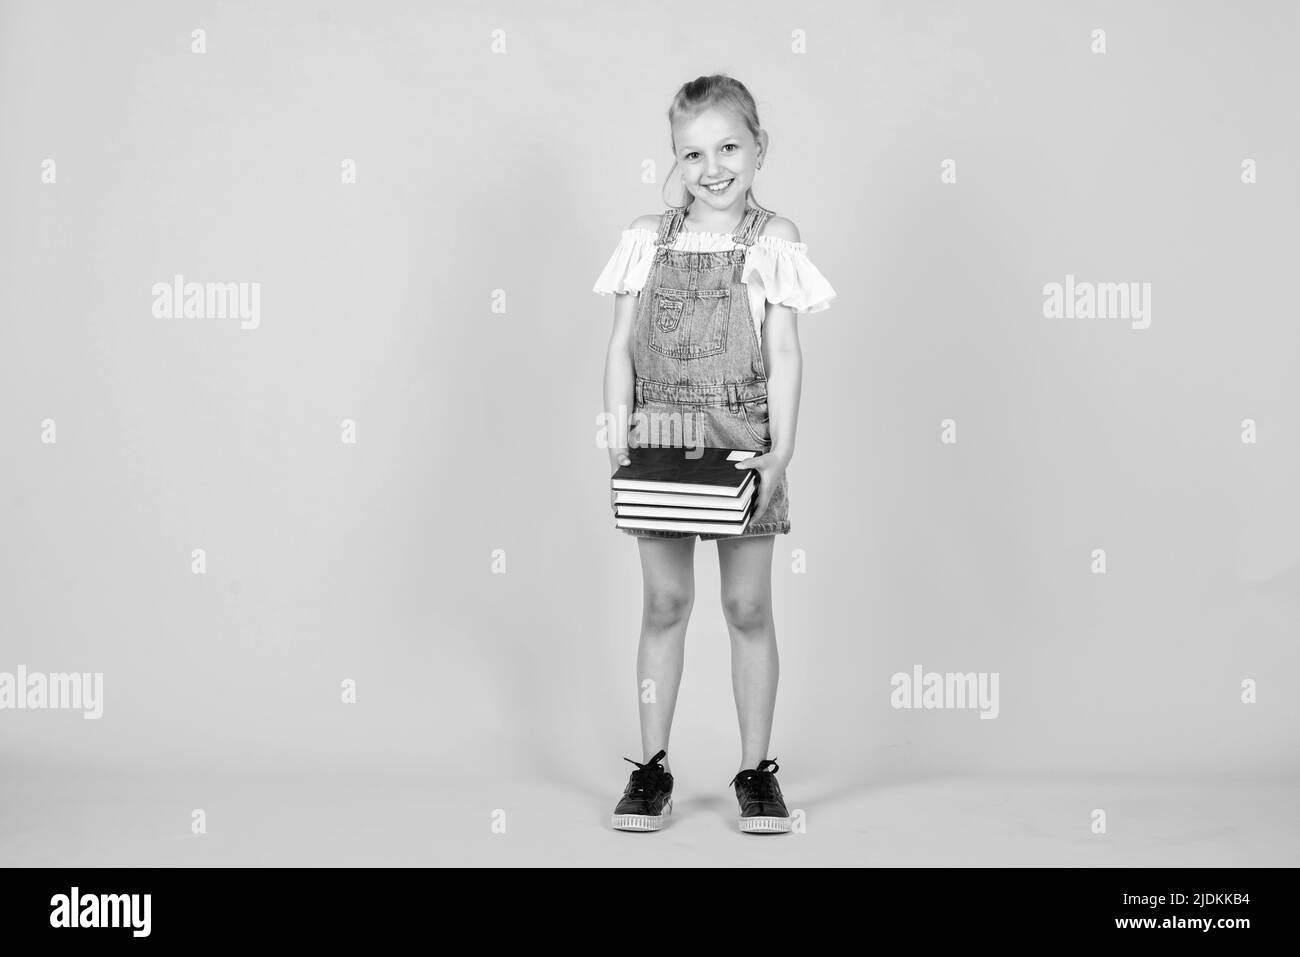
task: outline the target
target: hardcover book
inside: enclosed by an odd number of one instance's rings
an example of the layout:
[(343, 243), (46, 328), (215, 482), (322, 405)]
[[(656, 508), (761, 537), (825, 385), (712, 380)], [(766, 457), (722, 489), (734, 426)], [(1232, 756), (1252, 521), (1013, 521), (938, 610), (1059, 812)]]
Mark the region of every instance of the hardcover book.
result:
[(628, 449), (630, 464), (619, 468), (611, 478), (611, 487), (615, 491), (616, 527), (638, 529), (691, 532), (726, 535), (743, 533), (753, 513), (759, 476), (755, 469), (737, 469), (735, 463), (760, 453), (750, 450), (707, 448), (700, 449), (639, 447)]

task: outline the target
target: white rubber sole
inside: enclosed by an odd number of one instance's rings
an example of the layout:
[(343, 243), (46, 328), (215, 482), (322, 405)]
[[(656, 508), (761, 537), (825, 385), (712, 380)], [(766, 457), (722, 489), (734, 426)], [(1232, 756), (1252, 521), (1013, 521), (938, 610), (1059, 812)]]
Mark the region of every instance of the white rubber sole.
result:
[(635, 831), (653, 831), (661, 829), (665, 826), (667, 817), (671, 813), (673, 800), (669, 797), (661, 814), (657, 815), (622, 815), (616, 814), (612, 816), (612, 826), (616, 829)]
[(739, 818), (740, 831), (747, 833), (778, 833), (791, 831), (791, 817), (756, 817), (744, 818)]

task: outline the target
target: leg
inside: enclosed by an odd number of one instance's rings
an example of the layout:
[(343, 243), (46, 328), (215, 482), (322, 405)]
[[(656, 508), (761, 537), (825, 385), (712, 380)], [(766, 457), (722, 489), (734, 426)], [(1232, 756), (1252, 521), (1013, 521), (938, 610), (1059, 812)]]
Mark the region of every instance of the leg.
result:
[(732, 678), (742, 744), (741, 769), (754, 769), (768, 754), (779, 672), (779, 665), (771, 598), (771, 563), (776, 535), (762, 535), (718, 540), (723, 613), (731, 638)]
[[(667, 750), (676, 701), (683, 669), (685, 634), (694, 599), (694, 571), (695, 537), (677, 539), (638, 538), (643, 574), (643, 614), (637, 662), (637, 686), (644, 762), (661, 750)], [(654, 702), (646, 701), (642, 683), (648, 678), (654, 681)], [(672, 769), (666, 757), (662, 762), (666, 771)]]

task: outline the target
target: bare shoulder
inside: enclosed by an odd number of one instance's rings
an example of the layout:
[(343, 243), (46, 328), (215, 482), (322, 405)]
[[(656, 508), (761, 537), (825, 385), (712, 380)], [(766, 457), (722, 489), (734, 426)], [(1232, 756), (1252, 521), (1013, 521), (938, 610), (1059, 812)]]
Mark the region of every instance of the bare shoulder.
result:
[(648, 214), (636, 218), (628, 228), (631, 229), (642, 229), (651, 231), (657, 233), (660, 227), (661, 218), (661, 214)]
[(774, 238), (795, 242), (801, 242), (799, 230), (792, 220), (781, 216), (771, 216), (765, 224), (760, 234)]

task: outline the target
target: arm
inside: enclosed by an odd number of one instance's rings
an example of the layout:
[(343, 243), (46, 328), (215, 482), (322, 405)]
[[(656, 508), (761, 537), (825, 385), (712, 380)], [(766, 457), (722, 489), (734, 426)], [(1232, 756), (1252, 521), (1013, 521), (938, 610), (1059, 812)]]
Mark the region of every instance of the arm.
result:
[[(632, 337), (637, 297), (630, 293), (614, 293), (614, 320), (606, 358), (604, 384), (604, 402), (606, 414), (615, 420), (618, 434), (610, 436), (610, 455), (611, 473), (621, 464), (628, 464), (627, 451), (627, 430), (634, 403), (634, 368), (632, 356)], [(639, 217), (630, 224), (629, 229), (658, 230), (660, 221), (659, 215), (647, 215)]]
[(615, 295), (614, 321), (606, 357), (604, 381), (604, 402), (606, 412), (616, 424), (610, 439), (610, 464), (612, 473), (621, 464), (627, 464), (626, 452), (628, 417), (632, 414), (634, 373), (631, 349), (631, 337), (636, 299), (634, 295), (621, 293)]
[[(779, 460), (782, 468), (791, 460), (794, 451), (802, 380), (802, 355), (798, 336), (797, 315), (791, 308), (767, 302), (761, 346), (768, 381), (769, 430), (772, 441), (771, 455)], [(763, 233), (792, 242), (801, 242), (799, 230), (790, 220), (783, 217), (772, 217)]]
[(762, 348), (764, 365), (768, 375), (769, 428), (772, 444), (770, 455), (780, 459), (782, 468), (788, 464), (794, 453), (802, 379), (802, 355), (798, 336), (796, 315), (790, 308), (768, 303), (763, 329)]

